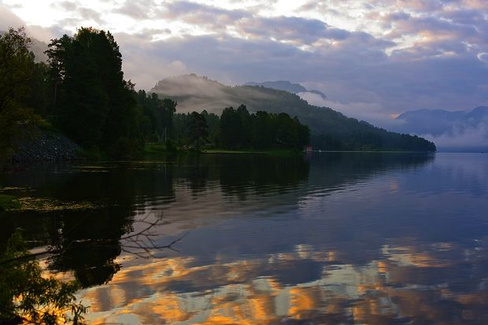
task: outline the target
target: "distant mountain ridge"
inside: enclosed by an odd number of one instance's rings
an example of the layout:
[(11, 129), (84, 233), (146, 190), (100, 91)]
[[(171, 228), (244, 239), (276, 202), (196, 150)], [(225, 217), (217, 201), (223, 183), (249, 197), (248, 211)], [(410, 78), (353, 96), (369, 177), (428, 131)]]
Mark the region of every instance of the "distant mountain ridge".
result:
[(487, 151), (488, 149), (488, 106), (481, 106), (470, 110), (456, 111), (451, 111), (439, 109), (424, 109), (409, 111), (399, 115), (396, 119), (396, 124), (391, 131), (414, 134), (425, 137), (435, 142), (441, 150), (448, 150)]
[(205, 110), (210, 113), (220, 115), (224, 108), (232, 106), (236, 108), (243, 103), (250, 112), (263, 111), (278, 114), (284, 112), (292, 117), (296, 116), (303, 123), (309, 126), (311, 133), (311, 141), (313, 146), (318, 149), (329, 150), (395, 150), (418, 151), (435, 151), (435, 145), (421, 138), (398, 134), (378, 128), (366, 122), (347, 117), (338, 112), (326, 107), (319, 107), (311, 105), (296, 94), (286, 91), (260, 86), (226, 86), (216, 81), (192, 74), (163, 79), (158, 82), (150, 92), (157, 94), (160, 98), (171, 98), (177, 102), (177, 113), (184, 113)]
[[(48, 58), (48, 57), (45, 52), (49, 49), (48, 44), (35, 38), (31, 37), (30, 36), (31, 42), (29, 48), (33, 53), (35, 57), (35, 62), (46, 62)], [(0, 30), (0, 35), (2, 35), (6, 33), (6, 31), (2, 30)]]
[(259, 86), (273, 89), (286, 91), (294, 94), (307, 93), (312, 93), (318, 95), (323, 99), (326, 99), (327, 97), (325, 94), (318, 90), (309, 90), (300, 84), (292, 83), (288, 81), (267, 81), (261, 83), (253, 82), (249, 82), (243, 85), (246, 86)]

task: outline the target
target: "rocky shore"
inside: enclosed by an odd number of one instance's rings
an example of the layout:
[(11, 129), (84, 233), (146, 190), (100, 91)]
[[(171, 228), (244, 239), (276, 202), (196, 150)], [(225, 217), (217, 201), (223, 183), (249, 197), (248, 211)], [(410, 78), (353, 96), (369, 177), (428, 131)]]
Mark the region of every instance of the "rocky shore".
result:
[(80, 159), (80, 153), (81, 147), (61, 134), (50, 131), (40, 130), (36, 130), (31, 132), (17, 145), (17, 149), (10, 158), (9, 161), (13, 163), (27, 163), (49, 161), (63, 161)]

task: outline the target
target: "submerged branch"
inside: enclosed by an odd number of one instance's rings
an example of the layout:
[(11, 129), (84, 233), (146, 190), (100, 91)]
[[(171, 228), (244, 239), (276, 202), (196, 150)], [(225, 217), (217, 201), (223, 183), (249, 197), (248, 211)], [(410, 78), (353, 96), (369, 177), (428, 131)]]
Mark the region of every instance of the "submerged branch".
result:
[(136, 221), (147, 225), (143, 229), (135, 233), (120, 237), (120, 239), (116, 240), (107, 238), (97, 239), (83, 239), (70, 241), (63, 249), (58, 246), (52, 246), (44, 251), (36, 253), (31, 253), (0, 261), (0, 266), (16, 262), (33, 260), (48, 255), (61, 255), (66, 253), (73, 245), (77, 244), (98, 245), (106, 247), (111, 246), (118, 246), (121, 241), (125, 241), (129, 244), (120, 244), (121, 251), (141, 257), (154, 257), (153, 251), (155, 250), (168, 249), (176, 252), (180, 252), (172, 246), (181, 241), (181, 240), (189, 234), (186, 233), (165, 245), (158, 245), (153, 238), (159, 236), (156, 234), (151, 232), (152, 229), (160, 224), (160, 219), (153, 221), (147, 221), (150, 215), (146, 215), (142, 220)]

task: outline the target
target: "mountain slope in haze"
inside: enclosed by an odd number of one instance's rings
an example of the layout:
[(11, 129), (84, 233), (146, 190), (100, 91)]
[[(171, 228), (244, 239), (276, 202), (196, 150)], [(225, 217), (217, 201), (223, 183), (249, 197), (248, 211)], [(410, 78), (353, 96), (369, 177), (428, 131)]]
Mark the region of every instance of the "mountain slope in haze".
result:
[[(35, 62), (46, 62), (48, 58), (46, 54), (45, 53), (48, 49), (48, 44), (37, 39), (30, 37), (31, 43), (29, 46), (30, 51), (32, 51), (35, 57)], [(0, 31), (0, 35), (2, 35), (7, 32), (5, 31)]]
[(488, 151), (488, 106), (481, 106), (471, 110), (457, 111), (450, 111), (438, 109), (424, 109), (405, 112), (396, 118), (397, 124), (392, 129), (392, 131), (415, 134), (427, 138), (436, 143), (440, 150), (451, 151)]
[(246, 86), (260, 86), (273, 89), (286, 91), (291, 93), (296, 94), (303, 98), (302, 94), (305, 94), (309, 93), (317, 95), (321, 98), (325, 100), (327, 98), (325, 94), (320, 91), (316, 90), (309, 90), (300, 84), (292, 83), (288, 81), (268, 81), (260, 83), (254, 82), (250, 82), (243, 85)]
[(162, 79), (150, 92), (156, 93), (161, 98), (171, 98), (178, 103), (177, 112), (182, 113), (206, 110), (210, 113), (220, 115), (224, 108), (232, 106), (236, 108), (243, 103), (250, 112), (265, 111), (278, 114), (284, 112), (292, 116), (297, 116), (301, 122), (309, 126), (311, 131), (311, 141), (313, 146), (318, 149), (329, 150), (397, 150), (420, 151), (435, 151), (435, 145), (421, 138), (391, 132), (375, 127), (368, 123), (344, 116), (344, 115), (329, 108), (310, 105), (297, 95), (286, 91), (258, 86), (242, 86), (230, 87), (204, 77), (200, 77), (193, 74)]

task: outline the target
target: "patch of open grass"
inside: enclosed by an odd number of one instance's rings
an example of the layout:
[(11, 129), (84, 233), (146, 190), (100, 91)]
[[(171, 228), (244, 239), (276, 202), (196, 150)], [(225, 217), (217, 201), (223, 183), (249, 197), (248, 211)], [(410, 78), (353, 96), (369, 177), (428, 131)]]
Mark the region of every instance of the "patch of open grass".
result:
[(63, 202), (56, 200), (44, 198), (39, 198), (27, 196), (17, 197), (12, 195), (0, 194), (0, 211), (30, 211), (45, 212), (67, 210), (75, 210), (96, 209), (98, 206), (88, 202)]
[(0, 194), (0, 211), (3, 211), (16, 210), (21, 208), (21, 204), (16, 198), (16, 197), (10, 195)]
[(259, 154), (275, 156), (288, 156), (293, 155), (302, 154), (302, 151), (294, 149), (288, 149), (260, 150), (236, 150), (214, 149), (206, 149), (208, 150), (203, 150), (202, 153), (211, 154)]
[(24, 211), (32, 211), (45, 212), (67, 210), (77, 210), (94, 209), (98, 207), (88, 202), (63, 202), (55, 200), (43, 198), (27, 197), (23, 197), (18, 199), (20, 206), (17, 210)]

